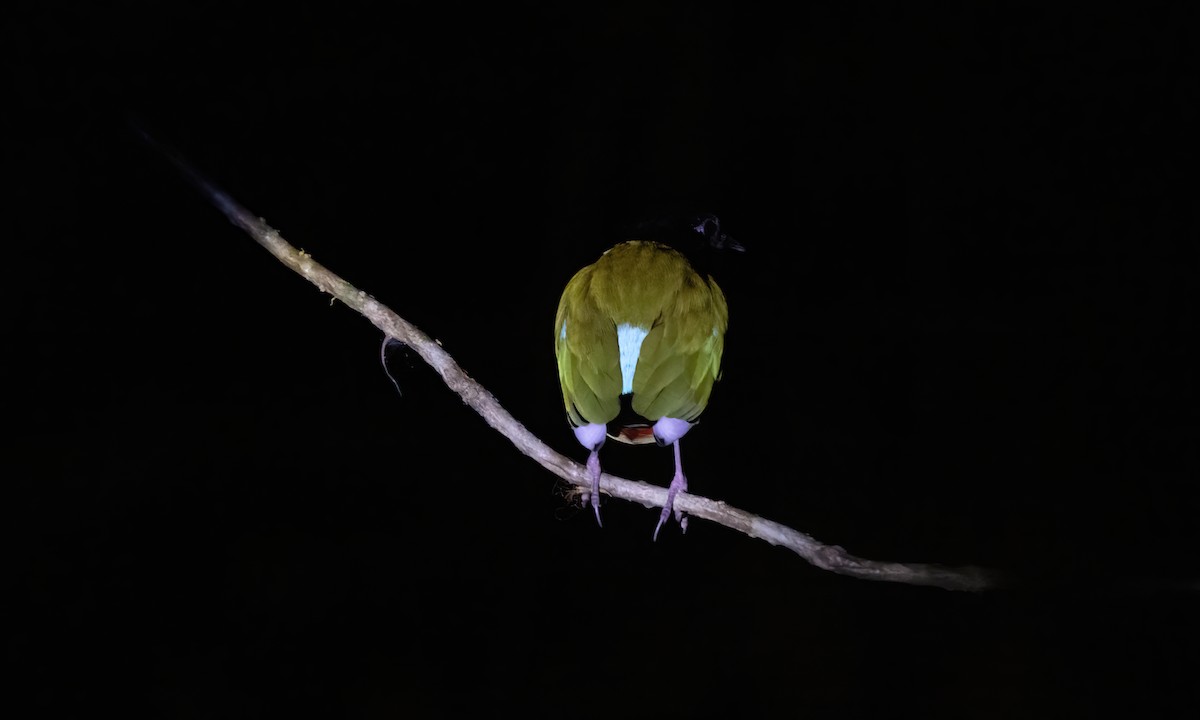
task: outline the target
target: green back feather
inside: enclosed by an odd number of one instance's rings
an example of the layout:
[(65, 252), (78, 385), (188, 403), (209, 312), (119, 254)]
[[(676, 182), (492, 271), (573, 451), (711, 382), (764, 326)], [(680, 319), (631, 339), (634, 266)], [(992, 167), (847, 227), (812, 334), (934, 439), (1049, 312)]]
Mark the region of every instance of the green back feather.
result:
[(713, 279), (700, 277), (679, 252), (662, 244), (632, 240), (610, 249), (595, 263), (580, 270), (568, 284), (560, 300), (555, 327), (557, 361), (566, 410), (573, 425), (611, 422), (619, 413), (622, 382), (616, 326), (626, 323), (647, 329), (633, 379), (632, 408), (651, 423), (665, 416), (694, 421), (705, 408), (719, 372), (728, 315), (725, 297)]

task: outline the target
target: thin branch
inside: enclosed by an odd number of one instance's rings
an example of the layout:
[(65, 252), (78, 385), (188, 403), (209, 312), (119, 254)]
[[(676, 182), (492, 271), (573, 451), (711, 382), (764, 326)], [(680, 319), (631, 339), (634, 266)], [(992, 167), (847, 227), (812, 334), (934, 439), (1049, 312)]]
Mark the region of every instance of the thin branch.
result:
[[(585, 468), (547, 446), (507, 412), (489, 391), (470, 377), (436, 341), (378, 301), (317, 262), (310, 255), (288, 243), (260, 218), (254, 216), (209, 182), (181, 158), (143, 133), (143, 138), (166, 155), (227, 217), (287, 266), (368, 319), (385, 334), (409, 346), (438, 373), (447, 384), (492, 427), (509, 439), (520, 451), (581, 491), (591, 489)], [(950, 567), (931, 564), (883, 562), (858, 558), (836, 545), (824, 545), (807, 534), (718, 501), (682, 492), (675, 498), (675, 507), (696, 518), (702, 518), (790, 550), (820, 569), (861, 579), (933, 586), (947, 589), (977, 591), (997, 587), (1001, 579), (997, 572), (972, 566)], [(668, 489), (603, 473), (600, 482), (601, 492), (650, 507), (663, 507)]]

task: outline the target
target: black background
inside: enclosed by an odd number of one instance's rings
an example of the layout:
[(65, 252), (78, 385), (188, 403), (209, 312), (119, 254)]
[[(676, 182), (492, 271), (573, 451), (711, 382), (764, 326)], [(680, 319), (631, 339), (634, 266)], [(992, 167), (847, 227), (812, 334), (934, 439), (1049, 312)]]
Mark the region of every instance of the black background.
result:
[[(776, 16), (737, 7), (625, 3), (568, 10), (507, 5), (253, 10), (204, 4), (18, 12), (6, 20), (5, 320), (9, 430), (4, 435), (13, 627), (4, 640), (20, 694), (48, 714), (113, 708), (163, 717), (262, 717), (307, 710), (338, 717), (389, 717), (512, 708), (527, 716), (858, 716), (1089, 717), (1108, 711), (1188, 715), (1197, 708), (1197, 512), (1200, 297), (1195, 158), (1187, 150), (1198, 122), (1193, 18), (1183, 12), (1072, 10), (988, 5), (925, 11), (814, 5)], [(796, 527), (867, 558), (999, 567), (1018, 581), (1006, 590), (975, 594), (853, 580), (818, 570), (786, 551), (697, 520), (683, 537), (674, 522), (651, 544), (656, 511), (606, 498), (604, 528), (566, 500), (563, 485), (491, 430), (409, 351), (391, 351), (400, 397), (379, 367), (379, 331), (287, 270), (216, 212), (128, 129), (133, 115), (296, 244), (436, 338), (523, 423), (559, 451), (583, 458), (563, 417), (549, 333), (564, 283), (637, 222), (707, 209), (750, 251), (714, 266), (732, 312), (724, 378), (682, 450), (693, 490)], [(666, 485), (672, 471), (669, 451), (608, 445), (603, 461), (616, 474)]]

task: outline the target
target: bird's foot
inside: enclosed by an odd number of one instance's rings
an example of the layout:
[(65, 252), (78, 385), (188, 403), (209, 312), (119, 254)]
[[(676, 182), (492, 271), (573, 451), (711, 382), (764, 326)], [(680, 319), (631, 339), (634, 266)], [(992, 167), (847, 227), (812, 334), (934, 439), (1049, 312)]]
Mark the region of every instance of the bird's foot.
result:
[(598, 452), (594, 450), (590, 452), (587, 463), (587, 468), (589, 476), (591, 480), (591, 489), (590, 493), (584, 492), (582, 497), (584, 504), (590, 503), (595, 513), (598, 525), (602, 527), (599, 505), (600, 505), (599, 496), (599, 481), (601, 470), (598, 456)]
[(687, 492), (687, 480), (681, 471), (677, 471), (668, 489), (668, 496), (655, 529), (653, 537), (656, 541), (660, 529), (673, 512), (676, 520), (680, 524), (682, 533), (686, 533), (688, 516), (679, 509), (674, 507), (674, 500), (679, 491)]

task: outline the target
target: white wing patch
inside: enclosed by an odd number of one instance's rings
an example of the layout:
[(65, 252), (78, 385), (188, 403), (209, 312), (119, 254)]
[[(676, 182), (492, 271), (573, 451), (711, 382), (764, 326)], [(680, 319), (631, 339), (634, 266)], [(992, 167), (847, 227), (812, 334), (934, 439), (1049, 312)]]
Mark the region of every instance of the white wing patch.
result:
[(640, 353), (640, 349), (644, 340), (648, 334), (648, 329), (624, 323), (617, 327), (622, 383), (622, 394), (632, 393), (633, 380)]
[(559, 339), (565, 341), (567, 336), (567, 321), (568, 320), (564, 319), (559, 336)]

